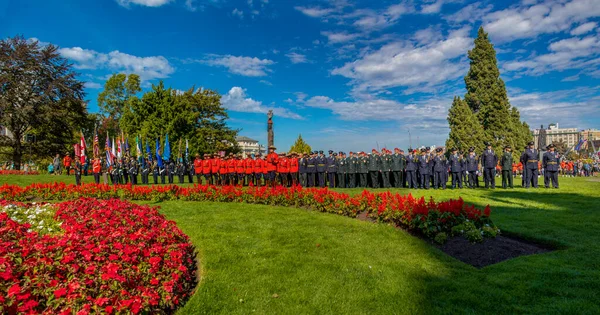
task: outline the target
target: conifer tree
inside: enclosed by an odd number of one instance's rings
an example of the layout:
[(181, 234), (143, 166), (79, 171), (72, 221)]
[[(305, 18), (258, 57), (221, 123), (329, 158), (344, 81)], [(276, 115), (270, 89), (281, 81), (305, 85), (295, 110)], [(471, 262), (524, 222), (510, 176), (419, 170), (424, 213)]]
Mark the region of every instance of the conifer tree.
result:
[[(489, 141), (497, 152), (502, 152), (504, 145), (511, 145), (516, 153), (520, 153), (531, 137), (528, 125), (521, 122), (519, 111), (511, 106), (508, 98), (504, 81), (500, 77), (500, 72), (498, 68), (495, 50), (486, 33), (481, 26), (478, 31), (478, 35), (474, 42), (474, 48), (467, 53), (470, 60), (470, 69), (464, 79), (467, 91), (464, 100), (475, 116), (483, 131), (484, 135), (479, 138), (479, 143), (476, 148), (483, 146), (483, 142)], [(471, 141), (463, 138), (454, 138), (453, 141)], [(450, 124), (451, 134), (454, 125)], [(457, 137), (462, 133), (460, 132), (453, 137)]]
[(483, 130), (475, 115), (464, 100), (457, 96), (454, 99), (447, 118), (450, 128), (450, 133), (446, 145), (447, 150), (451, 150), (455, 146), (459, 151), (468, 152), (469, 147), (474, 147), (477, 152), (481, 152), (484, 148), (483, 142), (481, 140), (484, 136)]
[(290, 152), (303, 153), (311, 152), (311, 146), (306, 143), (303, 139), (301, 135), (300, 133), (296, 141), (292, 146), (290, 149)]

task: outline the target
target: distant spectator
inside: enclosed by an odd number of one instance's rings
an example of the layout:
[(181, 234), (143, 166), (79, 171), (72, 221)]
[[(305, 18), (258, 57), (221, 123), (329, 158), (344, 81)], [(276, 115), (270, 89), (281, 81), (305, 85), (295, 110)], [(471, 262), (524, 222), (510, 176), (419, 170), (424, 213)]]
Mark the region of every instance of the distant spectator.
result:
[(49, 163), (47, 168), (48, 174), (54, 174), (54, 165), (53, 163)]
[(53, 161), (54, 174), (56, 175), (60, 175), (62, 172), (61, 166), (61, 162), (60, 155), (58, 154), (56, 154), (56, 156)]
[(66, 175), (68, 175), (70, 174), (71, 164), (72, 164), (72, 160), (68, 153), (67, 153), (64, 158), (63, 160), (63, 164), (66, 171)]

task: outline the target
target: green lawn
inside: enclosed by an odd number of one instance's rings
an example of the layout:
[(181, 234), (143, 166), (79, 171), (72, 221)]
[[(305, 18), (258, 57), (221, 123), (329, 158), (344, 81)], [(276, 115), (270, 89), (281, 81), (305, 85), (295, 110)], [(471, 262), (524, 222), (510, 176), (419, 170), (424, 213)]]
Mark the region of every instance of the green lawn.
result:
[[(504, 232), (559, 245), (563, 248), (551, 253), (517, 258), (478, 270), (448, 256), (424, 242), (390, 226), (373, 224), (350, 218), (298, 209), (241, 204), (186, 202), (175, 201), (158, 203), (163, 213), (191, 237), (201, 256), (202, 280), (197, 292), (179, 313), (183, 314), (204, 313), (269, 313), (297, 314), (302, 313), (367, 313), (390, 314), (425, 313), (552, 313), (600, 314), (600, 181), (591, 181), (587, 178), (560, 178), (561, 188), (557, 190), (539, 189), (412, 191), (414, 195), (433, 196), (437, 201), (461, 196), (467, 202), (480, 206), (491, 205), (493, 219)], [(35, 176), (1, 176), (0, 182), (24, 185), (34, 182), (61, 180), (73, 183), (73, 177)], [(345, 190), (355, 194), (361, 190)]]

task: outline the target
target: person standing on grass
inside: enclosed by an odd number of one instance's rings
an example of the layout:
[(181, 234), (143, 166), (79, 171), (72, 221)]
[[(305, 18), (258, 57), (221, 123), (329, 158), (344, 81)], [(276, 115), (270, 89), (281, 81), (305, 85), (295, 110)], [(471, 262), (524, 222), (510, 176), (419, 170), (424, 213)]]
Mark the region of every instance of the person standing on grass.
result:
[(102, 163), (100, 159), (97, 157), (95, 157), (92, 163), (92, 170), (94, 178), (95, 183), (98, 184), (100, 183), (100, 175), (102, 167)]
[[(452, 181), (452, 189), (458, 188), (461, 189), (463, 188), (462, 181), (461, 172), (463, 172), (463, 170), (461, 164), (460, 158), (457, 152), (457, 148), (452, 148), (451, 153), (452, 151), (452, 153), (449, 159), (449, 164), (451, 173)], [(475, 187), (470, 187), (473, 188)]]
[(261, 154), (259, 153), (258, 153), (255, 158), (253, 165), (254, 165), (254, 171), (253, 169), (254, 175), (254, 185), (260, 187), (262, 184), (263, 173), (264, 165), (265, 161), (262, 158)]
[(526, 169), (527, 178), (525, 182), (525, 187), (527, 188), (531, 187), (538, 188), (538, 164), (539, 160), (538, 155), (539, 155), (538, 151), (534, 149), (534, 142), (532, 141), (528, 143), (529, 147), (525, 152)]
[(502, 185), (505, 189), (509, 187), (512, 189), (513, 188), (513, 177), (511, 173), (514, 164), (511, 162), (513, 162), (511, 150), (511, 145), (504, 146), (504, 152), (501, 159), (500, 163), (502, 168)]
[(63, 161), (63, 165), (66, 171), (66, 175), (69, 176), (71, 168), (72, 160), (68, 153), (67, 153), (64, 158)]
[(203, 172), (203, 164), (206, 159), (206, 154), (204, 154), (204, 158), (205, 160), (200, 159), (200, 154), (197, 153), (195, 156), (195, 159), (193, 163), (194, 169), (194, 174), (196, 175), (198, 184), (200, 184), (202, 183), (201, 178), (201, 176)]
[(75, 159), (75, 166), (74, 173), (77, 187), (81, 185), (81, 177), (83, 169), (82, 170), (82, 165), (79, 159)]
[(551, 181), (554, 188), (558, 188), (558, 180), (559, 162), (559, 158), (558, 153), (555, 152), (555, 147), (552, 143), (547, 147), (548, 151), (543, 155), (543, 167), (545, 171), (544, 174), (544, 180), (545, 188), (549, 188)]
[(434, 166), (433, 171), (434, 184), (433, 187), (435, 189), (446, 189), (446, 183), (445, 181), (446, 177), (444, 174), (447, 170), (447, 161), (443, 153), (443, 149), (439, 147), (435, 149), (437, 154), (433, 159)]
[(486, 142), (487, 149), (483, 152), (481, 159), (481, 163), (484, 169), (484, 176), (485, 188), (490, 188), (495, 189), (495, 174), (497, 162), (498, 160), (492, 148), (491, 143)]
[(276, 174), (277, 168), (279, 161), (279, 157), (277, 153), (275, 152), (276, 148), (275, 146), (269, 146), (269, 149), (268, 147), (269, 152), (266, 158), (266, 169), (268, 173), (267, 182), (268, 183), (266, 183), (268, 187), (273, 187), (273, 189), (276, 185)]

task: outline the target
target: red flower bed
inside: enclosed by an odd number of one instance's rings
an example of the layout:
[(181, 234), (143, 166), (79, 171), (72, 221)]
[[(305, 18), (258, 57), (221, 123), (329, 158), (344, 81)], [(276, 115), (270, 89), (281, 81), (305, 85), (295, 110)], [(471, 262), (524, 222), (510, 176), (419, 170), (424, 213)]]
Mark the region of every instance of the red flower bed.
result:
[[(194, 249), (187, 236), (178, 229), (174, 222), (166, 220), (155, 208), (137, 205), (117, 199), (102, 200), (82, 198), (57, 204), (56, 220), (62, 221), (63, 235), (41, 236), (34, 232), (28, 232), (29, 224), (20, 224), (8, 218), (6, 213), (0, 212), (0, 314), (28, 313), (60, 314), (117, 313), (169, 313), (191, 295), (195, 284), (195, 274)], [(7, 205), (8, 201), (0, 200), (0, 206)]]
[(22, 170), (0, 170), (0, 175), (39, 175), (39, 172), (37, 171), (28, 171), (26, 172)]
[(473, 223), (477, 229), (487, 225), (494, 227), (490, 218), (490, 209), (488, 205), (483, 211), (471, 205), (466, 205), (462, 199), (437, 202), (423, 198), (414, 198), (411, 194), (405, 195), (387, 192), (374, 193), (366, 190), (361, 194), (352, 197), (347, 194), (331, 191), (327, 189), (294, 187), (288, 188), (280, 186), (276, 188), (260, 187), (220, 186), (196, 185), (189, 187), (181, 187), (174, 185), (148, 186), (136, 186), (126, 185), (116, 186), (89, 184), (78, 186), (61, 183), (35, 184), (25, 187), (10, 185), (0, 186), (0, 198), (22, 201), (31, 196), (35, 196), (45, 200), (61, 200), (78, 198), (83, 196), (103, 199), (112, 198), (121, 198), (135, 200), (150, 200), (154, 201), (173, 200), (229, 202), (244, 202), (248, 203), (309, 208), (320, 211), (355, 217), (362, 212), (366, 212), (372, 217), (383, 222), (388, 222), (421, 232), (430, 238), (441, 232), (450, 233), (452, 228), (467, 221)]

